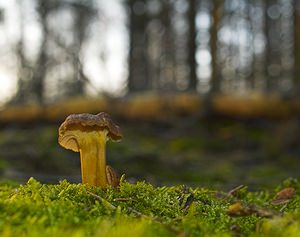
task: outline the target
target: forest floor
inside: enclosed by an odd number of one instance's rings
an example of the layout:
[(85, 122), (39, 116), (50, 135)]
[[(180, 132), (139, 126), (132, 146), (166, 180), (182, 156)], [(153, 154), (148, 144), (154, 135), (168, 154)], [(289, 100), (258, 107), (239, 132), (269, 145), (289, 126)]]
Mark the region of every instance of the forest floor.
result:
[[(290, 177), (299, 178), (298, 165), (300, 154), (300, 125), (299, 118), (296, 112), (296, 102), (290, 103), (274, 98), (263, 99), (259, 97), (234, 99), (229, 97), (225, 97), (219, 101), (218, 113), (208, 117), (201, 116), (199, 109), (202, 103), (196, 95), (184, 94), (176, 97), (164, 97), (160, 99), (155, 96), (146, 96), (136, 99), (120, 101), (110, 100), (110, 109), (113, 117), (118, 123), (123, 131), (124, 137), (122, 141), (117, 143), (107, 142), (107, 161), (121, 174), (126, 174), (127, 180), (133, 182), (140, 180), (145, 180), (155, 185), (169, 185), (184, 184), (194, 187), (199, 186), (228, 189), (241, 184), (247, 185), (252, 189), (267, 187), (273, 187), (283, 180)], [(25, 182), (32, 176), (43, 182), (50, 183), (56, 183), (60, 180), (65, 178), (72, 182), (80, 182), (80, 171), (79, 154), (61, 148), (57, 142), (57, 129), (66, 116), (71, 113), (88, 112), (95, 113), (107, 109), (108, 101), (102, 100), (75, 100), (46, 107), (45, 113), (38, 113), (39, 107), (11, 107), (0, 112), (0, 120), (2, 124), (0, 135), (0, 155), (3, 178), (13, 179), (20, 182)]]
[[(213, 114), (204, 117), (200, 109), (203, 103), (196, 95), (182, 95), (164, 99), (149, 96), (137, 99), (120, 101), (86, 100), (77, 100), (41, 107), (36, 105), (18, 106), (6, 108), (0, 111), (0, 170), (1, 174), (0, 191), (0, 235), (5, 237), (18, 236), (50, 236), (174, 236), (178, 237), (193, 236), (233, 236), (237, 237), (248, 236), (300, 236), (299, 215), (299, 181), (300, 135), (299, 106), (298, 101), (287, 102), (274, 98), (265, 99), (259, 97), (234, 99), (227, 96), (215, 101)], [(59, 147), (57, 140), (59, 126), (68, 114), (85, 112), (96, 113), (101, 111), (108, 111), (120, 126), (124, 135), (122, 142), (107, 142), (107, 162), (121, 174), (125, 174), (125, 180), (118, 189), (104, 189), (89, 187), (80, 184), (80, 165), (79, 154)]]

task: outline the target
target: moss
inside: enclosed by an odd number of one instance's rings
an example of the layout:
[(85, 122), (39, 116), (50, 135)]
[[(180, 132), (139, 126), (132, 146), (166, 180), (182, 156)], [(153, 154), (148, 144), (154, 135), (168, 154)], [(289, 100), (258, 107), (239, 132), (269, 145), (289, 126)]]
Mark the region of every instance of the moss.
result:
[[(130, 184), (123, 180), (119, 189), (102, 189), (79, 184), (71, 184), (65, 180), (56, 185), (42, 184), (31, 177), (26, 184), (17, 186), (15, 184), (5, 183), (0, 184), (0, 235), (5, 237), (18, 236), (45, 236), (176, 236), (300, 236), (300, 197), (297, 192), (289, 203), (278, 206), (271, 205), (272, 200), (277, 191), (284, 187), (294, 187), (297, 191), (300, 187), (299, 181), (292, 179), (286, 180), (274, 190), (255, 192), (249, 192), (246, 187), (238, 189), (235, 193), (228, 193), (201, 188), (189, 188), (184, 186), (154, 187), (150, 183), (141, 182)], [(245, 207), (255, 209), (255, 213), (243, 216), (244, 215), (234, 217), (228, 214), (228, 207), (237, 201), (242, 202)], [(267, 213), (267, 218), (258, 213)]]

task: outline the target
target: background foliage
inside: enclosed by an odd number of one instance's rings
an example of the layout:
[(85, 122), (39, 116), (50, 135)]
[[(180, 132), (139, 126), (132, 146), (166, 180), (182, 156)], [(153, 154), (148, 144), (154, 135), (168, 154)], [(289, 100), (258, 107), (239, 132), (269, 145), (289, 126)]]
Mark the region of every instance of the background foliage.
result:
[[(28, 0), (24, 1), (16, 1), (14, 6), (15, 30), (12, 37), (2, 41), (2, 50), (10, 66), (11, 76), (17, 79), (17, 89), (12, 102), (16, 103), (33, 102), (42, 103), (60, 100), (65, 97), (98, 94), (104, 91), (117, 95), (148, 90), (163, 91), (183, 91), (190, 90), (210, 95), (215, 93), (274, 92), (290, 97), (299, 94), (300, 43), (300, 13), (299, 0), (260, 0), (256, 1), (240, 0), (230, 1), (224, 0), (171, 0), (155, 1), (137, 0), (115, 0), (108, 3), (104, 1), (54, 0), (45, 1), (37, 0)], [(3, 7), (2, 12), (2, 33), (8, 34), (13, 11)]]

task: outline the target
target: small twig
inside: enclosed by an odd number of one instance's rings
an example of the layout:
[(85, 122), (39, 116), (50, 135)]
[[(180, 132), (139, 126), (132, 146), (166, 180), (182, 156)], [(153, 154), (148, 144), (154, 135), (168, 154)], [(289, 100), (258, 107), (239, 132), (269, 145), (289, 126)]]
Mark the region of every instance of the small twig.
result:
[[(132, 213), (138, 217), (142, 217), (144, 218), (152, 221), (162, 225), (164, 228), (173, 233), (178, 234), (179, 232), (173, 227), (169, 225), (164, 223), (157, 218), (148, 216), (138, 211), (131, 207), (127, 207), (127, 210)], [(86, 192), (96, 199), (101, 201), (103, 203), (110, 207), (111, 209), (115, 210), (117, 207), (112, 204), (103, 198), (96, 194), (89, 191)]]
[(282, 212), (283, 212), (286, 207), (287, 207), (287, 203), (285, 204), (281, 207), (279, 211)]
[(94, 197), (94, 198), (99, 200), (103, 203), (110, 207), (111, 209), (115, 210), (117, 207), (112, 204), (103, 198), (98, 195), (95, 194), (89, 191), (87, 191), (87, 193)]
[(113, 201), (135, 201), (131, 198), (114, 198)]
[(228, 196), (235, 196), (236, 193), (240, 190), (246, 186), (244, 185), (240, 185), (232, 189), (228, 192)]
[(150, 217), (145, 215), (142, 213), (136, 210), (131, 207), (127, 207), (127, 210), (134, 214), (138, 217), (143, 217), (147, 219), (153, 220), (154, 219)]
[(188, 211), (188, 210), (193, 202), (195, 201), (194, 195), (192, 194), (190, 194), (187, 198), (185, 203), (184, 204), (183, 209), (185, 212)]
[(172, 226), (168, 224), (163, 223), (161, 220), (155, 217), (152, 217), (144, 214), (138, 211), (131, 207), (127, 207), (127, 210), (134, 214), (138, 217), (141, 217), (149, 220), (153, 222), (157, 223), (161, 225), (167, 230), (178, 235), (178, 234), (182, 233), (177, 230)]

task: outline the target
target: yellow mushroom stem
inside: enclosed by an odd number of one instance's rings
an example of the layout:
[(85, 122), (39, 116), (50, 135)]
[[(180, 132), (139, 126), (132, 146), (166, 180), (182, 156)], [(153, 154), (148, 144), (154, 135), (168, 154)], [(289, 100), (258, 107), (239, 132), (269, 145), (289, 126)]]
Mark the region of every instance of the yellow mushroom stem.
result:
[(108, 184), (106, 173), (106, 152), (107, 130), (85, 131), (84, 132), (75, 130), (76, 131), (72, 131), (72, 135), (74, 140), (76, 140), (79, 149), (80, 155), (81, 167), (82, 183), (91, 185), (95, 186), (106, 187)]

